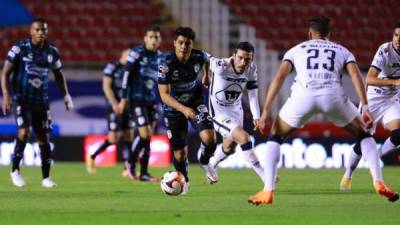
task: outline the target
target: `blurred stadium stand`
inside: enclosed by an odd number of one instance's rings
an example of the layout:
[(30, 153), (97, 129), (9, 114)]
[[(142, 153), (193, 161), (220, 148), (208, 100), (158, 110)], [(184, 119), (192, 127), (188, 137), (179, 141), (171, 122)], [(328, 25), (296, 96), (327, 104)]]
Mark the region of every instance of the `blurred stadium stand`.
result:
[(287, 50), (296, 44), (307, 39), (307, 18), (314, 15), (327, 15), (333, 19), (333, 40), (342, 44), (354, 53), (359, 63), (365, 65), (369, 65), (379, 45), (391, 39), (395, 17), (398, 10), (398, 1), (394, 0), (223, 0), (234, 12), (237, 15), (247, 24), (255, 27), (257, 37), (267, 40), (267, 47), (282, 52)]
[[(69, 64), (83, 64), (87, 65), (99, 63), (103, 64), (106, 62), (114, 60), (119, 56), (121, 50), (133, 45), (141, 44), (143, 39), (144, 29), (162, 22), (160, 9), (149, 1), (143, 0), (120, 0), (116, 1), (108, 0), (20, 0), (34, 17), (41, 17), (46, 19), (49, 24), (49, 41), (57, 46), (61, 51), (63, 61)], [(1, 49), (8, 49), (19, 39), (28, 37), (29, 31), (27, 26), (21, 26), (2, 29), (0, 32), (0, 45)], [(170, 40), (173, 33), (172, 29), (165, 28), (162, 32), (165, 41), (162, 47), (166, 48), (172, 44), (166, 40)], [(6, 50), (1, 55), (5, 56)]]

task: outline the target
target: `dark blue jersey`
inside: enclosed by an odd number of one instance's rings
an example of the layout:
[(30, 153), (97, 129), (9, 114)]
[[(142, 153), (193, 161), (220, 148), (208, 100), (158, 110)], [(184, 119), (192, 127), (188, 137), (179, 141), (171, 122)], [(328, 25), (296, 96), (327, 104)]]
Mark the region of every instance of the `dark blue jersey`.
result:
[[(155, 104), (157, 97), (157, 74), (159, 65), (164, 61), (164, 55), (159, 49), (156, 52), (148, 51), (143, 44), (132, 49), (131, 50), (127, 59), (127, 64), (125, 68), (125, 76), (128, 76), (126, 82), (126, 86), (124, 83), (124, 95), (129, 101), (133, 101), (139, 103), (144, 103)], [(127, 74), (129, 71), (129, 76)]]
[(108, 77), (112, 79), (112, 87), (113, 93), (118, 102), (119, 101), (120, 101), (122, 97), (122, 85), (124, 73), (124, 65), (122, 65), (119, 61), (115, 61), (107, 64), (103, 71), (104, 76)]
[(14, 72), (11, 78), (11, 83), (12, 99), (18, 102), (22, 101), (35, 104), (48, 104), (49, 99), (48, 94), (48, 90), (49, 74), (50, 70), (54, 70), (61, 69), (62, 65), (60, 58), (58, 49), (46, 42), (42, 48), (38, 48), (32, 45), (31, 39), (24, 39), (14, 45), (8, 53), (7, 60), (14, 65)]
[[(202, 89), (202, 85), (197, 79), (202, 67), (208, 60), (207, 54), (203, 51), (193, 49), (189, 58), (187, 62), (184, 64), (178, 61), (174, 52), (168, 53), (166, 56), (166, 60), (165, 64), (160, 66), (158, 76), (158, 84), (166, 84), (170, 85), (170, 95), (183, 105), (191, 107), (196, 104), (200, 101), (203, 101)], [(164, 116), (176, 116), (181, 114), (180, 112), (173, 108), (163, 103)]]
[(22, 101), (35, 104), (48, 104), (49, 100), (48, 92), (49, 74), (50, 70), (54, 70), (61, 69), (62, 63), (61, 65), (60, 55), (57, 48), (51, 45), (46, 42), (42, 48), (38, 48), (33, 45), (31, 39), (22, 40), (12, 47), (7, 56), (7, 60), (11, 62), (14, 66), (14, 72), (11, 78), (11, 83), (12, 99), (18, 102)]

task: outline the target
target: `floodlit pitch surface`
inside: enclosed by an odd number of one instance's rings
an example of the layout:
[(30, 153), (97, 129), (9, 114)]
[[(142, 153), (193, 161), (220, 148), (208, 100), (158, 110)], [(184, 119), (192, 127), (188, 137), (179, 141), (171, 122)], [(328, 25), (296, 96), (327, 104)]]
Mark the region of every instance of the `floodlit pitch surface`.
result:
[[(262, 188), (261, 182), (252, 170), (220, 170), (220, 182), (214, 185), (206, 184), (202, 170), (197, 166), (190, 167), (191, 187), (189, 195), (175, 197), (162, 194), (158, 183), (133, 182), (121, 177), (121, 166), (110, 168), (98, 168), (96, 174), (89, 176), (86, 172), (83, 164), (76, 164), (57, 163), (53, 169), (54, 179), (59, 186), (51, 190), (46, 190), (40, 186), (40, 168), (23, 167), (22, 172), (27, 182), (27, 187), (20, 189), (12, 186), (9, 176), (9, 167), (0, 167), (0, 225), (7, 225), (47, 225), (66, 224), (70, 225), (135, 224), (165, 224), (184, 225), (201, 224), (232, 225), (271, 224), (278, 225), (283, 224), (298, 225), (349, 224), (353, 225), (400, 224), (400, 202), (390, 203), (373, 192), (368, 170), (358, 170), (353, 180), (353, 191), (344, 193), (339, 191), (339, 182), (344, 170), (292, 170), (284, 169), (278, 170), (282, 180), (278, 183), (274, 204), (270, 206), (254, 206), (247, 203), (247, 197)], [(386, 182), (396, 189), (400, 191), (400, 167), (384, 167)], [(159, 176), (171, 168), (151, 169), (152, 174)]]

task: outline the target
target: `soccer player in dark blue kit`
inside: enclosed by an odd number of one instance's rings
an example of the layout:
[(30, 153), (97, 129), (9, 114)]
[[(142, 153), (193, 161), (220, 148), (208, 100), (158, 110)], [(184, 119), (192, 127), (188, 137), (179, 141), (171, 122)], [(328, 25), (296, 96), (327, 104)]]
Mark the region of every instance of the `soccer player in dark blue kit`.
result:
[(1, 76), (1, 84), (3, 96), (2, 110), (5, 115), (13, 108), (18, 128), (18, 133), (15, 143), (15, 147), (12, 161), (11, 178), (13, 184), (18, 187), (24, 187), (26, 184), (20, 172), (20, 162), (23, 157), (23, 152), (32, 127), (35, 133), (39, 145), (42, 164), (42, 186), (46, 188), (51, 188), (57, 186), (50, 177), (50, 169), (52, 160), (52, 156), (49, 138), (49, 134), (52, 128), (52, 122), (50, 113), (48, 91), (49, 73), (50, 69), (54, 73), (55, 80), (64, 98), (66, 109), (69, 111), (73, 109), (73, 105), (71, 97), (69, 94), (64, 76), (61, 70), (62, 65), (58, 49), (46, 41), (48, 32), (47, 22), (43, 19), (34, 19), (30, 27), (30, 32), (31, 38), (22, 40), (11, 48), (5, 61)]
[[(138, 135), (133, 142), (132, 147), (126, 167), (129, 176), (132, 180), (136, 180), (154, 182), (159, 181), (159, 179), (150, 175), (148, 171), (148, 167), (150, 154), (150, 140), (155, 128), (157, 120), (157, 79), (158, 65), (162, 62), (164, 55), (159, 49), (161, 42), (160, 28), (156, 26), (146, 30), (144, 38), (144, 44), (136, 47), (132, 48), (128, 56), (127, 63), (124, 74), (123, 85), (123, 96), (120, 102), (119, 107), (120, 111), (124, 110), (129, 101), (130, 110), (134, 123), (138, 130)], [(141, 165), (139, 178), (137, 177), (135, 165), (139, 155)]]
[[(122, 96), (122, 84), (125, 66), (130, 49), (127, 49), (122, 52), (120, 59), (113, 62), (108, 63), (104, 69), (103, 74), (103, 89), (106, 99), (106, 105), (108, 129), (107, 139), (103, 142), (93, 154), (88, 154), (86, 157), (86, 166), (88, 174), (92, 174), (96, 172), (95, 161), (94, 161), (96, 157), (107, 149), (110, 145), (117, 144), (120, 137), (119, 132), (121, 130), (123, 142), (122, 147), (122, 154), (125, 161), (127, 160), (132, 145), (133, 133), (131, 116), (127, 107), (124, 111), (120, 112), (118, 106)], [(125, 169), (122, 175), (125, 176), (126, 172)]]
[(197, 79), (201, 70), (207, 74), (209, 70), (209, 62), (207, 54), (203, 51), (193, 49), (193, 43), (195, 39), (195, 32), (189, 27), (180, 27), (175, 31), (174, 52), (167, 54), (165, 64), (160, 66), (158, 77), (158, 87), (163, 104), (163, 108), (168, 137), (170, 141), (174, 156), (173, 159), (175, 169), (185, 175), (186, 183), (184, 187), (183, 194), (187, 194), (189, 185), (189, 181), (187, 168), (188, 164), (187, 159), (186, 138), (189, 121), (199, 134), (201, 141), (200, 152), (201, 150), (200, 162), (210, 183), (216, 182), (217, 178), (215, 172), (209, 165), (209, 160), (216, 148), (216, 137), (211, 118), (208, 112), (207, 107), (204, 103), (203, 93), (201, 84)]

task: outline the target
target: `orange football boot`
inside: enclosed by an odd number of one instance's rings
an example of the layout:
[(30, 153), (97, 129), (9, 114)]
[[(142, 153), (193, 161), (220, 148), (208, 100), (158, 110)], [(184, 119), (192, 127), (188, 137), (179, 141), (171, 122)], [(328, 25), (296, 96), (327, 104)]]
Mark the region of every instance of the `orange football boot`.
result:
[(274, 196), (274, 191), (267, 191), (261, 190), (263, 191), (260, 191), (254, 195), (249, 197), (248, 200), (248, 202), (255, 205), (259, 205), (262, 204), (267, 205), (272, 204)]
[(390, 188), (385, 185), (383, 181), (376, 181), (374, 184), (375, 189), (378, 194), (387, 198), (390, 202), (394, 202), (398, 200), (399, 198), (399, 194)]

